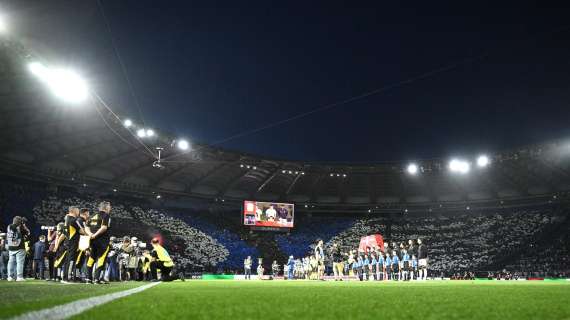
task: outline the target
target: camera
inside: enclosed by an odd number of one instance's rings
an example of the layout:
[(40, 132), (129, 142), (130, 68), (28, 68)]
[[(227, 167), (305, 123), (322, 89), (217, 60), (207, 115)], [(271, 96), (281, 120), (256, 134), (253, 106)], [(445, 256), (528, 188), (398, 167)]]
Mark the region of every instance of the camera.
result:
[(56, 227), (54, 226), (41, 226), (41, 230), (45, 230), (52, 231), (56, 229)]

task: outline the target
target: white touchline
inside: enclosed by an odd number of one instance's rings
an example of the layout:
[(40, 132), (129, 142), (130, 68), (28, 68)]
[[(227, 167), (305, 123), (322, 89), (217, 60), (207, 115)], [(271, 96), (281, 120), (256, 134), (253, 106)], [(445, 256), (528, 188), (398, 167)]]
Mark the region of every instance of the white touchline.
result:
[(123, 291), (112, 293), (105, 295), (88, 298), (72, 302), (62, 305), (36, 311), (33, 311), (11, 318), (11, 320), (33, 320), (37, 319), (48, 320), (65, 319), (83, 312), (90, 309), (114, 300), (140, 292), (159, 284), (161, 282), (154, 282), (146, 285)]

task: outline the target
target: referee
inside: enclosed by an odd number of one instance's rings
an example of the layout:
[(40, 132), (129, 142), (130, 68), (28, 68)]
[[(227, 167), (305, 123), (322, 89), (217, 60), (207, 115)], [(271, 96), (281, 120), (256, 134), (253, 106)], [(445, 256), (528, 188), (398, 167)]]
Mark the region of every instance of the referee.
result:
[(89, 218), (87, 226), (87, 234), (91, 234), (91, 253), (87, 262), (88, 276), (87, 282), (96, 283), (108, 283), (100, 280), (100, 275), (105, 265), (106, 259), (110, 249), (109, 242), (110, 242), (109, 235), (111, 206), (110, 202), (104, 201), (99, 204), (99, 212)]

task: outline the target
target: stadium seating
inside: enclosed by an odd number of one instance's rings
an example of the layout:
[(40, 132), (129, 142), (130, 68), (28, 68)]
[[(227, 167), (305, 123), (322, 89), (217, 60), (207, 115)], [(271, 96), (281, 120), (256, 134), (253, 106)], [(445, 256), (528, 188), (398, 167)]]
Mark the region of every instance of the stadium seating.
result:
[[(193, 209), (162, 208), (142, 199), (113, 199), (113, 235), (120, 237), (125, 235), (136, 236), (147, 243), (152, 236), (161, 235), (177, 261), (196, 271), (227, 272), (241, 272), (243, 259), (247, 256), (281, 260), (290, 255), (301, 257), (310, 253), (317, 238), (324, 240), (328, 249), (333, 242), (339, 243), (344, 250), (357, 248), (360, 237), (375, 233), (383, 234), (389, 241), (401, 242), (421, 238), (429, 246), (430, 268), (435, 275), (463, 273), (467, 271), (493, 271), (505, 269), (516, 271), (529, 275), (556, 275), (568, 272), (570, 252), (570, 221), (567, 207), (558, 205), (479, 211), (447, 212), (443, 214), (360, 217), (298, 214), (295, 228), (289, 233), (271, 234), (267, 236), (250, 235), (247, 229), (242, 228), (237, 209), (215, 214), (210, 212)], [(1, 229), (10, 222), (12, 216), (18, 214), (29, 218), (32, 231), (37, 235), (40, 231), (39, 225), (53, 225), (61, 220), (68, 206), (73, 205), (96, 210), (98, 196), (88, 193), (65, 189), (51, 189), (45, 185), (19, 181), (0, 182), (0, 197)]]

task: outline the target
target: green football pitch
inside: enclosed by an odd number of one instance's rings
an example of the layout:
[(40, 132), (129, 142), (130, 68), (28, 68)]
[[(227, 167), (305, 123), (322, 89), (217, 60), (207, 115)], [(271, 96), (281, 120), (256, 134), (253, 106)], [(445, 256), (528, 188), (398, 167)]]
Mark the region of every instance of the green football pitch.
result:
[[(401, 283), (351, 282), (267, 281), (197, 280), (182, 282), (161, 283), (145, 290), (95, 307), (72, 317), (82, 319), (317, 319), (527, 319), (570, 319), (570, 281), (529, 281), (525, 282), (489, 281), (436, 281)], [(77, 284), (68, 285), (35, 281), (20, 283), (9, 283), (0, 281), (0, 319), (8, 318), (96, 296), (101, 296), (134, 288), (146, 284), (134, 283), (124, 283), (98, 286)]]

